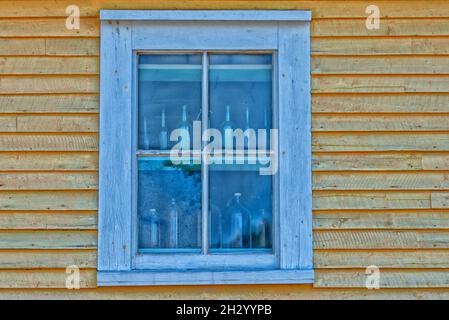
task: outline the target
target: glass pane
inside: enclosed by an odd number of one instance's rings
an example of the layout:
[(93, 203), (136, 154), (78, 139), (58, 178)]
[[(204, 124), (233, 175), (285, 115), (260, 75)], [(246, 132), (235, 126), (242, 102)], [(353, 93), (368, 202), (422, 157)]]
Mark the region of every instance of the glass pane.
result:
[(177, 128), (187, 128), (191, 134), (192, 121), (200, 119), (201, 97), (201, 54), (145, 54), (138, 57), (138, 129), (138, 148), (144, 150), (164, 150), (169, 149), (178, 142), (170, 142), (170, 133)]
[[(211, 54), (209, 58), (209, 95), (210, 127), (219, 130), (221, 137), (222, 147), (228, 149), (266, 149), (269, 145), (269, 131), (271, 127), (272, 109), (272, 54)], [(258, 155), (250, 165), (249, 155), (243, 155), (244, 164), (240, 164), (234, 156), (231, 163), (225, 163), (223, 158), (210, 166), (209, 184), (210, 246), (213, 251), (264, 250), (270, 250), (272, 246), (272, 183), (273, 177), (269, 175), (261, 175), (259, 169), (266, 164), (266, 156), (262, 162)], [(244, 132), (242, 141), (238, 141), (236, 128)], [(265, 129), (264, 140), (259, 140), (258, 129)]]
[(138, 237), (138, 246), (141, 252), (150, 249), (158, 251), (193, 251), (199, 251), (201, 247), (201, 172), (200, 164), (182, 164), (176, 165), (167, 157), (139, 157), (138, 162), (138, 218), (139, 222)]
[(210, 210), (210, 248), (220, 250), (265, 249), (271, 249), (272, 245), (272, 176), (261, 176), (257, 170), (240, 169), (236, 166), (226, 165), (227, 169), (216, 167), (213, 164), (210, 168), (210, 188), (209, 186), (210, 198), (209, 202)]
[[(238, 148), (239, 142), (236, 138), (229, 135), (227, 129), (240, 129), (246, 133), (254, 132), (256, 135), (258, 129), (271, 129), (272, 107), (272, 54), (211, 54), (209, 58), (209, 93), (210, 127), (220, 130), (222, 134), (222, 146), (235, 149), (254, 149), (258, 147), (266, 148), (259, 142), (265, 142), (267, 147), (270, 141), (255, 141), (254, 145), (248, 141), (249, 134), (245, 134), (245, 138)], [(267, 131), (267, 138), (270, 132)]]

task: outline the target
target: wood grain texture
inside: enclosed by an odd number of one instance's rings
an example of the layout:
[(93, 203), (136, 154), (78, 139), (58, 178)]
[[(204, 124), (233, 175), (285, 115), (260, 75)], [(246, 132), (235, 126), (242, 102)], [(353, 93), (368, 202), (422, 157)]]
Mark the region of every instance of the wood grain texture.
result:
[(402, 151), (449, 151), (449, 133), (442, 133), (438, 132), (432, 133), (380, 133), (372, 134), (364, 133), (314, 133), (312, 136), (312, 146), (314, 151)]
[(46, 44), (45, 39), (29, 39), (25, 40), (19, 39), (0, 39), (0, 55), (44, 55), (46, 52)]
[(430, 192), (402, 192), (398, 191), (380, 192), (364, 192), (324, 191), (315, 191), (313, 197), (313, 206), (314, 210), (341, 210), (345, 209), (362, 210), (368, 208), (373, 210), (384, 209), (428, 209), (432, 208), (430, 199), (431, 195)]
[(89, 189), (94, 190), (98, 189), (98, 174), (89, 172), (75, 172), (77, 173), (67, 172), (56, 173), (50, 172), (21, 173), (16, 172), (14, 173), (0, 173), (0, 190), (75, 190), (79, 189), (84, 190)]
[(438, 211), (411, 210), (403, 211), (345, 211), (320, 211), (314, 212), (313, 221), (314, 230), (333, 230), (356, 229), (383, 229), (387, 230), (402, 229), (449, 229), (449, 211), (440, 210)]
[[(431, 287), (436, 288), (444, 288), (449, 286), (449, 271), (407, 271), (403, 270), (397, 271), (389, 271), (381, 270), (379, 288), (427, 288)], [(329, 271), (319, 270), (316, 275), (316, 280), (314, 286), (318, 288), (366, 288), (367, 275), (365, 274), (365, 270), (343, 271)]]
[(99, 56), (99, 47), (100, 43), (98, 39), (94, 38), (72, 38), (64, 39), (50, 38), (45, 40), (45, 54), (51, 56), (66, 56), (64, 55), (77, 56), (92, 55)]
[(449, 115), (376, 115), (314, 115), (312, 122), (312, 130), (316, 131), (390, 131), (449, 131)]
[(381, 230), (359, 231), (361, 230), (347, 231), (340, 230), (338, 231), (333, 230), (331, 231), (314, 231), (314, 249), (325, 249), (329, 250), (336, 249), (361, 249), (365, 250), (374, 249), (449, 249), (449, 232), (445, 231), (417, 231)]
[(97, 236), (96, 232), (86, 231), (79, 231), (75, 232), (71, 231), (0, 231), (0, 249), (92, 249), (96, 248), (97, 242)]
[(431, 195), (431, 203), (433, 208), (449, 208), (449, 192), (433, 192)]
[(66, 19), (67, 15), (64, 14), (64, 18), (57, 19), (43, 18), (6, 19), (1, 21), (2, 28), (0, 30), (0, 37), (10, 38), (29, 37), (38, 37), (42, 36), (51, 37), (59, 37), (66, 36), (64, 37), (95, 36), (99, 37), (99, 21), (95, 18), (84, 18), (79, 30), (74, 29), (72, 30), (66, 28)]
[(80, 268), (96, 268), (96, 250), (92, 249), (86, 250), (87, 249), (79, 250), (44, 250), (41, 249), (37, 250), (0, 250), (0, 269), (44, 269), (65, 268), (72, 265), (76, 265)]
[(97, 76), (56, 76), (52, 77), (38, 76), (9, 76), (0, 78), (0, 94), (37, 94), (60, 93), (99, 93), (99, 82)]
[(61, 134), (57, 135), (43, 134), (19, 134), (15, 135), (5, 134), (0, 134), (0, 150), (3, 151), (98, 151), (98, 139), (97, 135), (87, 134), (82, 135), (78, 134)]
[(17, 116), (17, 132), (98, 132), (98, 124), (99, 120), (97, 115), (81, 116), (28, 116), (22, 115), (24, 116)]
[(45, 212), (41, 212), (37, 211), (19, 212), (0, 211), (0, 229), (21, 230), (50, 230), (54, 229), (61, 230), (97, 230), (97, 213), (90, 211), (81, 213), (76, 211), (72, 212), (59, 211)]
[(445, 94), (431, 94), (427, 93), (417, 94), (383, 94), (365, 94), (361, 95), (341, 94), (332, 94), (328, 95), (316, 94), (312, 95), (312, 109), (314, 113), (377, 113), (449, 113), (449, 95)]
[(90, 75), (99, 73), (99, 62), (97, 57), (48, 57), (0, 57), (0, 75), (6, 74), (7, 75), (19, 75), (24, 74), (41, 75), (90, 74)]
[(388, 76), (384, 75), (375, 75), (371, 76), (365, 75), (329, 75), (329, 76), (312, 77), (312, 92), (315, 93), (412, 93), (419, 92), (426, 93), (430, 92), (435, 93), (449, 93), (449, 76), (445, 75), (435, 76), (411, 75), (393, 75)]
[[(449, 168), (444, 160), (448, 157), (447, 155), (411, 153), (348, 153), (313, 153), (313, 171), (384, 171), (399, 170), (403, 171), (432, 170), (445, 170)], [(424, 160), (426, 164), (424, 169)]]
[(449, 189), (449, 173), (444, 172), (391, 173), (369, 173), (365, 172), (361, 173), (322, 173), (316, 172), (313, 177), (313, 186), (314, 190), (440, 190)]
[(414, 74), (449, 74), (449, 57), (416, 57), (402, 56), (400, 57), (314, 57), (312, 60), (312, 74), (324, 75), (327, 74)]
[(344, 269), (365, 268), (372, 265), (378, 266), (381, 270), (386, 269), (423, 269), (430, 268), (434, 269), (441, 268), (449, 269), (449, 251), (445, 250), (421, 250), (378, 251), (328, 251), (316, 250), (314, 253), (314, 262), (317, 269)]
[(63, 95), (0, 95), (0, 113), (98, 113), (99, 109), (99, 96), (95, 94), (93, 95), (75, 95), (65, 94)]
[(83, 210), (97, 210), (97, 191), (0, 191), (0, 210)]
[(387, 55), (447, 55), (449, 51), (449, 44), (446, 38), (423, 37), (417, 38), (418, 37), (398, 38), (394, 37), (388, 38), (381, 38), (374, 37), (370, 38), (312, 38), (312, 55), (364, 55), (368, 56)]
[[(0, 288), (63, 288), (68, 291), (66, 288), (66, 281), (68, 274), (65, 273), (65, 269), (56, 270), (23, 270), (19, 271), (7, 270), (2, 270), (0, 273)], [(96, 272), (93, 270), (80, 270), (80, 288), (91, 288), (96, 287)]]
[(98, 170), (98, 153), (94, 152), (72, 152), (68, 153), (58, 152), (0, 152), (0, 171), (54, 171), (81, 171), (86, 170), (93, 171)]
[(314, 20), (312, 23), (312, 36), (319, 37), (340, 37), (357, 36), (364, 37), (387, 36), (445, 36), (449, 35), (449, 22), (447, 18), (437, 19), (390, 19), (386, 18), (381, 20), (379, 29), (368, 29), (366, 26), (366, 18), (362, 19), (332, 19)]

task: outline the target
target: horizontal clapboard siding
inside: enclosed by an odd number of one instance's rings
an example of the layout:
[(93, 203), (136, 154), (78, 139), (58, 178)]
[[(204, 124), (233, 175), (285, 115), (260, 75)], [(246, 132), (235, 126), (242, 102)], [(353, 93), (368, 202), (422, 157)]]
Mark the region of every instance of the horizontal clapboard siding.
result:
[[(260, 1), (214, 0), (172, 1), (112, 0), (105, 2), (82, 0), (77, 2), (82, 15), (80, 31), (65, 28), (66, 6), (74, 4), (68, 0), (23, 0), (19, 8), (16, 1), (0, 1), (0, 286), (0, 298), (161, 298), (186, 297), (241, 298), (449, 298), (449, 292), (449, 78), (449, 6), (442, 0), (409, 2), (405, 7), (403, 1), (377, 1), (382, 19), (379, 30), (367, 30), (365, 9), (371, 1)], [(313, 177), (314, 235), (316, 279), (314, 286), (279, 287), (266, 285), (262, 291), (236, 286), (223, 287), (219, 290), (189, 287), (177, 289), (176, 294), (169, 288), (96, 289), (97, 201), (99, 82), (99, 9), (312, 9), (312, 63)], [(373, 264), (381, 268), (381, 286), (390, 290), (365, 290), (365, 267)], [(69, 264), (81, 267), (82, 290), (65, 290), (65, 269)]]

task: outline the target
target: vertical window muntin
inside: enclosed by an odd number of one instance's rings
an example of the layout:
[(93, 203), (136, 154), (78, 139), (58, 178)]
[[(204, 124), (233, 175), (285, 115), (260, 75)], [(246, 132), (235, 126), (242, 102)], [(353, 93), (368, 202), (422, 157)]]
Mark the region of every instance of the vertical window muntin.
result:
[[(201, 199), (200, 203), (202, 214), (200, 248), (157, 248), (143, 249), (139, 247), (138, 238), (136, 239), (138, 252), (143, 254), (150, 253), (175, 253), (218, 254), (222, 253), (227, 254), (231, 253), (238, 254), (274, 254), (276, 249), (278, 235), (276, 231), (275, 225), (278, 218), (277, 205), (277, 175), (270, 176), (271, 181), (270, 186), (271, 217), (270, 224), (271, 241), (269, 248), (212, 248), (210, 242), (210, 235), (211, 229), (210, 222), (211, 218), (208, 210), (210, 198), (210, 179), (211, 167), (215, 164), (209, 165), (201, 161), (200, 169), (201, 179)], [(197, 65), (202, 74), (200, 82), (201, 89), (200, 96), (200, 109), (199, 116), (195, 114), (195, 119), (200, 120), (202, 124), (201, 133), (208, 129), (211, 111), (210, 94), (211, 96), (210, 81), (211, 65), (210, 61), (212, 55), (237, 55), (248, 56), (252, 55), (269, 56), (271, 60), (271, 73), (270, 75), (271, 89), (270, 115), (267, 129), (277, 129), (276, 76), (275, 74), (276, 70), (275, 51), (217, 51), (213, 50), (203, 51), (187, 51), (142, 51), (136, 52), (137, 61), (143, 56), (182, 55), (200, 55), (201, 64)], [(136, 80), (137, 105), (137, 121), (138, 125), (134, 129), (138, 138), (137, 147), (135, 154), (137, 163), (143, 158), (150, 158), (155, 159), (160, 158), (167, 160), (170, 154), (170, 132), (168, 132), (168, 140), (169, 146), (167, 150), (163, 150), (155, 148), (146, 149), (141, 147), (140, 135), (141, 121), (139, 114), (140, 110), (140, 89), (137, 85), (141, 82)], [(192, 159), (201, 157), (199, 151), (204, 150), (205, 143), (203, 141), (201, 145), (201, 150), (196, 149), (193, 145)], [(255, 150), (248, 150), (248, 155), (244, 156), (246, 161), (248, 158), (257, 154)], [(267, 154), (273, 152), (270, 148), (270, 139), (268, 135), (267, 146)], [(235, 110), (244, 114), (244, 110), (240, 110), (236, 107)], [(166, 122), (169, 113), (165, 112)], [(139, 216), (136, 220), (139, 228)], [(243, 150), (237, 148), (236, 153)], [(140, 179), (136, 178), (137, 185)], [(135, 201), (138, 202), (140, 194)], [(190, 123), (193, 119), (190, 116)], [(206, 233), (208, 237), (203, 237)], [(172, 145), (177, 142), (172, 142), (171, 147)], [(138, 168), (135, 173), (138, 174)], [(136, 70), (139, 74), (139, 69)]]

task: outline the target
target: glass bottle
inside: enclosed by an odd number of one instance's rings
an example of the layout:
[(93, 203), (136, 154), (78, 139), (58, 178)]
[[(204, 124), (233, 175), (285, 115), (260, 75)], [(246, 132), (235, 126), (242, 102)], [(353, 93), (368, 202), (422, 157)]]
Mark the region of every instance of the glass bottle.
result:
[(224, 245), (227, 247), (236, 248), (250, 248), (251, 246), (250, 214), (249, 210), (244, 207), (241, 203), (241, 193), (235, 193), (233, 198), (230, 202), (227, 211), (227, 217), (229, 220), (227, 234)]
[(143, 143), (142, 148), (145, 150), (149, 150), (150, 148), (150, 142), (148, 128), (148, 122), (147, 117), (144, 117), (143, 122)]
[(178, 248), (178, 224), (179, 218), (181, 214), (181, 210), (173, 197), (170, 204), (167, 208), (166, 217), (166, 232), (165, 236), (167, 240), (167, 248)]
[(215, 205), (211, 203), (209, 203), (209, 217), (210, 247), (215, 249), (223, 247), (222, 246), (222, 215), (220, 209)]
[(159, 241), (160, 237), (159, 235), (160, 223), (158, 215), (156, 209), (149, 209), (148, 211), (144, 211), (140, 216), (139, 229), (139, 247), (144, 248), (155, 248), (159, 247)]
[(224, 149), (228, 150), (232, 150), (233, 142), (233, 138), (232, 131), (234, 126), (232, 122), (231, 123), (230, 106), (226, 104), (226, 111), (225, 120), (222, 125), (223, 143), (223, 145)]
[(180, 133), (181, 139), (181, 145), (180, 145), (183, 150), (189, 150), (190, 148), (190, 132), (191, 132), (189, 124), (187, 120), (187, 106), (183, 104), (182, 109), (182, 120), (180, 124), (179, 123), (179, 128), (181, 131), (181, 135)]
[(202, 218), (201, 207), (201, 202), (199, 199), (199, 195), (195, 195), (189, 202), (185, 210), (183, 210), (179, 223), (180, 227), (179, 233), (180, 237), (179, 245), (183, 248), (198, 248), (201, 246), (202, 226), (201, 222)]
[(251, 238), (252, 248), (270, 248), (269, 239), (270, 230), (269, 215), (264, 207), (259, 210), (256, 210), (254, 214), (252, 215), (251, 220)]
[(160, 141), (160, 148), (161, 150), (165, 150), (168, 149), (168, 135), (166, 127), (165, 113), (165, 109), (162, 110), (161, 118), (161, 122)]

